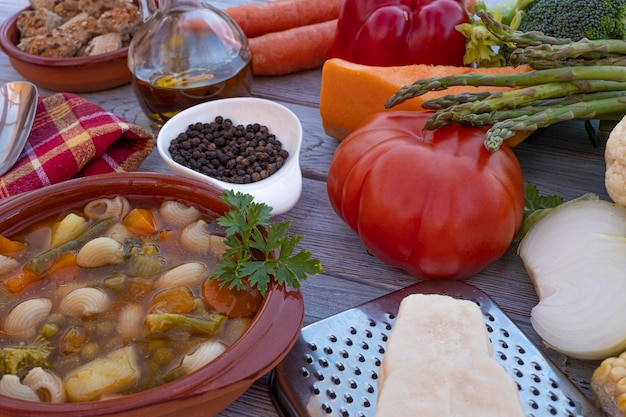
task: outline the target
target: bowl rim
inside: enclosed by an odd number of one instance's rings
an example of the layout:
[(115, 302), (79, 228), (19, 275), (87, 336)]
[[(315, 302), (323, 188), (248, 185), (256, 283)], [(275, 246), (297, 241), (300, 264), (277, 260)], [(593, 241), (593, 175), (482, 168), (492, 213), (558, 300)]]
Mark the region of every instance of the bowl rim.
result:
[(11, 38), (11, 31), (17, 31), (16, 23), (19, 16), (22, 12), (29, 10), (33, 10), (31, 5), (22, 9), (5, 20), (0, 26), (0, 46), (8, 56), (9, 58), (36, 65), (48, 67), (82, 67), (90, 65), (95, 65), (119, 59), (126, 59), (128, 52), (128, 46), (107, 53), (90, 56), (71, 57), (61, 58), (43, 57), (27, 53), (19, 49), (16, 44)]
[[(301, 290), (279, 286), (273, 282), (263, 303), (248, 329), (241, 338), (227, 349), (220, 357), (199, 370), (161, 386), (125, 396), (112, 399), (80, 403), (65, 403), (59, 404), (37, 403), (1, 396), (0, 413), (9, 412), (13, 415), (82, 416), (91, 416), (133, 412), (139, 409), (161, 407), (167, 403), (172, 403), (191, 397), (199, 398), (205, 395), (227, 393), (236, 389), (245, 390), (256, 380), (273, 368), (287, 354), (298, 338), (304, 317), (304, 305)], [(98, 189), (108, 187), (107, 195), (120, 194), (119, 187), (134, 187), (138, 194), (124, 193), (128, 195), (153, 195), (149, 191), (164, 193), (171, 190), (181, 196), (188, 192), (216, 197), (222, 192), (209, 184), (191, 179), (168, 174), (135, 172), (106, 174), (71, 180), (0, 200), (0, 233), (8, 231), (14, 232), (49, 215), (40, 213), (38, 218), (28, 218), (34, 213), (38, 213), (42, 202), (50, 199), (50, 195), (60, 196), (62, 203), (48, 203), (60, 207), (70, 207), (64, 202), (75, 201), (74, 206), (80, 206), (84, 200), (76, 196), (88, 189)], [(236, 378), (231, 372), (236, 366), (244, 370), (244, 376)], [(213, 213), (220, 215), (229, 207), (220, 201), (218, 212)], [(251, 347), (243, 340), (255, 340)], [(262, 364), (257, 360), (263, 351)], [(280, 326), (274, 321), (280, 317)], [(204, 209), (203, 202), (196, 203)], [(10, 226), (17, 220), (17, 227)], [(267, 357), (268, 350), (273, 353)]]

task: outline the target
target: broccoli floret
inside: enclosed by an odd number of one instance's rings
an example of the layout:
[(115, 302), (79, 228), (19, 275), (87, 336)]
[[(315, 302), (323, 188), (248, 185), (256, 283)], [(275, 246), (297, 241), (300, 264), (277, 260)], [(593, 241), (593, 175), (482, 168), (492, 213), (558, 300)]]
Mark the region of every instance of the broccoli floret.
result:
[(48, 367), (47, 361), (52, 352), (52, 348), (47, 341), (39, 341), (31, 345), (27, 345), (14, 347), (7, 347), (0, 349), (0, 375), (9, 374), (17, 375), (22, 377), (31, 369), (37, 367)]
[(525, 32), (532, 31), (540, 31), (548, 35), (560, 38), (568, 38), (576, 42), (584, 38), (591, 39), (626, 39), (626, 1), (622, 0), (534, 0), (524, 9), (525, 15), (518, 30)]

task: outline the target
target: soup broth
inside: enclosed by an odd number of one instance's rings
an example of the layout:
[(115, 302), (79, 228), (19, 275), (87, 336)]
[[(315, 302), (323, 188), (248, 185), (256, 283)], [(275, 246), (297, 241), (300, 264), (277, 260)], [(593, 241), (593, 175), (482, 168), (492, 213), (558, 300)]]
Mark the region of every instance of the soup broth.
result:
[[(245, 332), (254, 314), (232, 318), (227, 311), (214, 311), (203, 298), (203, 287), (218, 263), (225, 246), (214, 219), (208, 218), (192, 206), (181, 202), (135, 201), (120, 196), (113, 199), (103, 199), (87, 204), (83, 210), (60, 213), (10, 237), (6, 237), (0, 270), (0, 315), (2, 322), (0, 344), (4, 358), (0, 363), (2, 376), (16, 375), (22, 385), (29, 386), (33, 368), (62, 382), (62, 391), (57, 398), (48, 386), (38, 390), (37, 396), (22, 399), (68, 402), (90, 401), (137, 392), (158, 386), (198, 369), (218, 356)], [(6, 357), (9, 352), (23, 357), (15, 364)], [(15, 396), (2, 389), (0, 380), (0, 394)], [(106, 372), (117, 367), (120, 372)]]

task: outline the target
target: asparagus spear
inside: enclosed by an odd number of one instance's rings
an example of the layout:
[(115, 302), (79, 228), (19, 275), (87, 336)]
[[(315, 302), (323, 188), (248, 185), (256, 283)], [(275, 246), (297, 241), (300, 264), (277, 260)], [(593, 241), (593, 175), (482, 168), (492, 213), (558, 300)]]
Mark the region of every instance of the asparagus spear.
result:
[[(520, 94), (526, 96), (533, 95), (531, 102), (541, 102), (550, 98), (562, 98), (563, 94), (559, 87), (564, 87), (570, 91), (569, 95), (579, 100), (588, 97), (580, 93), (612, 92), (618, 93), (626, 89), (626, 84), (615, 82), (599, 82), (595, 80), (582, 80), (580, 81), (540, 85), (529, 87), (524, 91), (484, 91), (473, 93), (466, 92), (455, 95), (448, 95), (427, 100), (422, 105), (423, 108), (431, 110), (442, 110), (462, 105), (465, 107), (472, 103), (476, 103), (475, 112), (484, 107), (485, 101), (500, 100), (504, 102), (504, 106), (499, 106), (487, 107), (487, 111), (492, 111), (494, 107), (512, 107), (523, 105), (524, 101), (517, 101), (516, 96)], [(595, 97), (591, 93), (589, 97)]]
[(514, 51), (510, 58), (512, 65), (522, 65), (527, 64), (538, 70), (563, 67), (578, 66), (595, 66), (599, 65), (612, 66), (626, 66), (626, 57), (622, 56), (609, 56), (596, 59), (576, 58), (571, 58), (560, 60), (536, 58), (524, 56), (514, 55), (517, 51)]
[[(604, 92), (608, 91), (612, 93), (611, 97), (626, 89), (626, 83), (609, 82), (592, 80), (542, 84), (517, 90), (494, 92), (481, 100), (454, 104), (454, 98), (450, 97), (446, 101), (450, 106), (436, 113), (427, 123), (425, 128), (431, 130), (439, 128), (451, 123), (461, 123), (466, 124), (470, 121), (479, 119), (472, 116), (480, 114), (491, 113), (503, 109), (518, 108), (530, 103), (535, 103), (543, 100), (568, 96), (572, 96), (576, 102), (581, 101), (584, 97), (583, 93)], [(486, 121), (495, 121), (495, 116), (490, 116)], [(429, 109), (429, 100), (422, 106)]]
[(448, 108), (454, 105), (474, 102), (485, 99), (492, 95), (494, 93), (487, 91), (473, 93), (469, 92), (460, 93), (455, 95), (453, 94), (443, 96), (427, 100), (421, 104), (423, 108), (431, 110), (439, 110)]
[(507, 44), (511, 47), (520, 47), (542, 45), (558, 45), (569, 44), (573, 40), (566, 38), (558, 38), (547, 35), (539, 31), (535, 31), (525, 32), (513, 29), (509, 26), (497, 21), (493, 17), (488, 11), (480, 9), (476, 11), (476, 14), (482, 21), (487, 30), (502, 42)]
[[(581, 94), (553, 99), (538, 100), (518, 107), (501, 109), (486, 113), (453, 114), (451, 123), (455, 123), (472, 126), (483, 126), (492, 125), (497, 122), (520, 117), (525, 115), (529, 116), (541, 112), (550, 107), (563, 106), (571, 105), (588, 101), (620, 97), (626, 97), (626, 91), (608, 91), (588, 94)], [(603, 120), (620, 120), (624, 115), (618, 111), (616, 112), (603, 112)], [(434, 114), (432, 118), (439, 117), (439, 113), (446, 113), (442, 111)], [(430, 125), (428, 121), (426, 127)]]
[[(484, 10), (478, 10), (476, 13), (481, 19), (488, 30), (501, 41), (507, 43), (511, 47), (519, 48), (511, 54), (521, 54), (525, 56), (539, 57), (557, 60), (583, 57), (587, 59), (594, 60), (612, 56), (618, 56), (626, 54), (626, 41), (619, 39), (603, 39), (595, 40), (583, 39), (575, 41), (567, 38), (555, 38), (538, 31), (524, 32), (514, 29), (495, 20), (490, 13)], [(515, 65), (521, 64), (513, 62), (513, 57), (511, 62)]]
[(626, 52), (626, 41), (614, 39), (594, 40), (589, 40), (585, 39), (577, 42), (573, 42), (563, 45), (549, 45), (545, 44), (537, 46), (531, 46), (524, 48), (519, 48), (514, 51), (514, 55), (520, 55), (529, 57), (558, 60), (559, 59), (582, 58), (595, 60), (607, 57), (623, 57)]
[[(626, 83), (607, 82), (594, 80), (585, 80), (570, 82), (541, 84), (518, 90), (494, 92), (489, 96), (481, 100), (453, 105), (433, 117), (426, 125), (426, 129), (434, 129), (445, 126), (447, 121), (458, 122), (458, 120), (464, 120), (462, 116), (487, 113), (506, 108), (517, 108), (536, 101), (567, 96), (574, 94), (607, 91), (619, 91), (626, 90)], [(429, 102), (425, 102), (423, 107), (427, 108)], [(444, 113), (452, 113), (445, 116)], [(448, 102), (453, 102), (450, 98)]]
[(533, 131), (561, 121), (577, 119), (587, 120), (601, 118), (606, 114), (612, 114), (616, 112), (626, 113), (626, 97), (622, 96), (610, 98), (586, 101), (563, 106), (552, 106), (532, 115), (526, 115), (497, 122), (487, 131), (485, 143), (486, 148), (491, 152), (498, 150), (504, 141), (513, 136), (518, 131)]
[(492, 74), (470, 73), (420, 79), (409, 85), (401, 87), (385, 104), (385, 108), (391, 108), (411, 98), (419, 96), (431, 91), (440, 91), (452, 86), (485, 86), (518, 87), (529, 86), (568, 81), (593, 80), (621, 82), (626, 82), (626, 67), (608, 66), (582, 66), (539, 70), (533, 70), (528, 72), (511, 74)]

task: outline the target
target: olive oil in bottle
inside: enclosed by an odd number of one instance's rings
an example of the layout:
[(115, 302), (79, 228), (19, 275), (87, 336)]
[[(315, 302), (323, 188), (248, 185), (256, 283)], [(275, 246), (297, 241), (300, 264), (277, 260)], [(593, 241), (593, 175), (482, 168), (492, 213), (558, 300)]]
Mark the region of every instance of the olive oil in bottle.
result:
[(204, 0), (160, 0), (156, 1), (141, 1), (144, 23), (131, 41), (128, 54), (128, 64), (132, 77), (131, 82), (136, 98), (142, 109), (152, 122), (159, 126), (184, 109), (203, 102), (217, 99), (250, 95), (250, 87), (252, 76), (248, 39), (236, 22), (220, 9), (212, 6)]
[(195, 68), (171, 74), (157, 73), (144, 78), (139, 72), (133, 76), (132, 86), (141, 107), (150, 120), (160, 126), (180, 111), (197, 104), (208, 101), (223, 98), (243, 96), (249, 96), (252, 74), (249, 62), (238, 65), (222, 66), (215, 74), (201, 68)]

